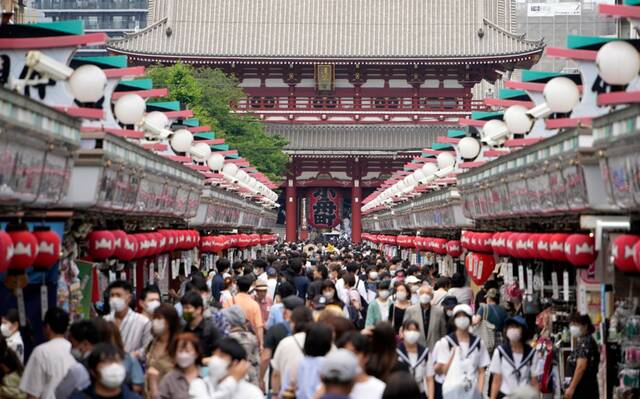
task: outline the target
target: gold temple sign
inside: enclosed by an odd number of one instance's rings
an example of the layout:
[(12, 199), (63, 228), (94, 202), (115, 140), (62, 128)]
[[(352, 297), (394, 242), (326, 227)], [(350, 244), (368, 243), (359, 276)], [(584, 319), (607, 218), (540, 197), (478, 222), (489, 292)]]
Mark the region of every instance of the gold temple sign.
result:
[(319, 64), (315, 66), (315, 70), (316, 90), (322, 92), (333, 91), (334, 87), (335, 70), (335, 66), (330, 64)]

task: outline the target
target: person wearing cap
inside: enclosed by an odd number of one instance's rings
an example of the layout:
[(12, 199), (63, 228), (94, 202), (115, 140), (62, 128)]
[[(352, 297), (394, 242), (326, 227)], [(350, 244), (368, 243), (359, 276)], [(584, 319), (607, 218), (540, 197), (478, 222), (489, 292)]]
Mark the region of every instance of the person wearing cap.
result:
[(272, 300), (267, 296), (268, 286), (265, 282), (261, 280), (257, 280), (254, 289), (253, 287), (254, 298), (260, 307), (262, 319), (263, 321), (268, 319), (269, 314), (271, 307), (273, 304)]
[(444, 314), (447, 327), (447, 334), (451, 333), (455, 331), (455, 325), (451, 322), (450, 322), (453, 317), (453, 309), (458, 305), (457, 298), (453, 296), (446, 295), (440, 302), (440, 306), (435, 306), (442, 308)]
[(418, 341), (420, 345), (425, 346), (431, 351), (438, 340), (445, 336), (447, 332), (445, 316), (441, 307), (431, 305), (433, 295), (433, 291), (431, 287), (427, 285), (423, 285), (418, 289), (419, 299), (419, 303), (408, 307), (404, 316), (404, 321), (413, 320), (419, 324), (420, 328), (420, 337)]
[(390, 280), (380, 281), (377, 292), (377, 296), (374, 301), (371, 302), (368, 307), (366, 316), (365, 327), (372, 327), (380, 321), (389, 322), (393, 303), (390, 299)]
[[(458, 304), (453, 309), (453, 320), (455, 331), (445, 336), (438, 341), (433, 350), (433, 359), (432, 363), (433, 369), (428, 371), (428, 375), (432, 374), (435, 380), (434, 386), (430, 388), (430, 397), (438, 399), (443, 398), (442, 385), (448, 376), (449, 369), (455, 357), (467, 365), (468, 370), (472, 372), (471, 380), (479, 394), (484, 390), (485, 369), (490, 363), (490, 358), (486, 347), (480, 338), (468, 332), (473, 314), (471, 307), (466, 304)], [(461, 377), (453, 374), (452, 378)]]
[(273, 301), (275, 301), (275, 298), (276, 288), (278, 284), (277, 275), (277, 271), (274, 267), (270, 267), (266, 269), (267, 281), (267, 297), (268, 297)]
[(237, 280), (238, 293), (233, 297), (227, 300), (223, 305), (224, 309), (237, 304), (243, 311), (247, 320), (251, 323), (252, 327), (256, 334), (260, 348), (262, 348), (263, 340), (263, 332), (264, 324), (259, 304), (255, 301), (249, 293), (248, 293), (254, 280), (249, 276), (239, 276)]
[(324, 393), (318, 399), (349, 399), (358, 375), (358, 360), (352, 352), (346, 349), (338, 349), (327, 354), (319, 371)]
[(238, 305), (234, 305), (223, 310), (223, 314), (227, 320), (230, 326), (228, 336), (240, 343), (247, 353), (247, 360), (250, 365), (246, 376), (247, 381), (257, 386), (259, 383), (258, 375), (259, 369), (259, 349), (256, 335), (247, 329), (247, 325), (245, 315), (242, 309)]
[(516, 316), (505, 321), (505, 342), (497, 348), (494, 352), (489, 369), (493, 378), (490, 391), (490, 399), (499, 399), (511, 396), (517, 388), (523, 385), (529, 385), (537, 387), (537, 377), (534, 372), (540, 360), (536, 352), (531, 346), (526, 343), (528, 336), (528, 327), (524, 318), (520, 316)]

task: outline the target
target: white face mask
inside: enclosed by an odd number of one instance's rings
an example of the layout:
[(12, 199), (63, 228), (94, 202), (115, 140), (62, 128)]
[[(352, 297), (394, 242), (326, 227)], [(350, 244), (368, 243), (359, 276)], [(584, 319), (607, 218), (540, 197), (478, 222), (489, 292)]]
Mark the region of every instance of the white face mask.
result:
[(415, 344), (418, 340), (420, 336), (420, 332), (418, 331), (404, 331), (404, 341), (409, 344)]
[(415, 285), (411, 285), (410, 288), (410, 290), (412, 293), (417, 292), (419, 287)]
[(508, 328), (506, 334), (507, 338), (512, 342), (518, 342), (521, 340), (522, 334), (521, 330), (518, 328)]
[(229, 360), (214, 355), (210, 359), (208, 366), (208, 373), (211, 380), (216, 385), (227, 373), (227, 369), (229, 365)]
[(156, 336), (161, 336), (164, 332), (166, 328), (166, 323), (164, 319), (154, 319), (152, 322), (152, 333)]
[(109, 365), (104, 367), (99, 370), (101, 384), (108, 388), (112, 389), (120, 387), (123, 383), (125, 379), (126, 375), (126, 370), (123, 364), (119, 363), (113, 363)]
[(389, 297), (390, 293), (388, 290), (380, 290), (382, 291), (378, 291), (378, 295), (380, 299), (385, 300)]
[(403, 301), (407, 299), (407, 293), (405, 292), (397, 292), (396, 295), (397, 300)]
[(189, 367), (194, 364), (196, 359), (196, 355), (189, 352), (177, 352), (176, 355), (176, 363), (180, 368), (184, 369)]
[(117, 297), (112, 297), (114, 298), (110, 298), (109, 303), (111, 310), (117, 312), (121, 312), (126, 309), (126, 303), (123, 298)]
[(461, 316), (456, 318), (455, 317), (454, 323), (456, 327), (460, 330), (467, 330), (470, 324), (470, 319), (466, 316)]
[(2, 323), (0, 326), (0, 333), (1, 333), (3, 337), (7, 338), (10, 337), (13, 333), (11, 327), (9, 323)]
[(370, 272), (369, 275), (370, 280), (377, 280), (378, 278), (378, 273), (376, 272)]
[(153, 314), (154, 311), (161, 305), (160, 301), (156, 300), (153, 300), (146, 303), (146, 309), (149, 314)]
[(431, 295), (427, 294), (423, 294), (421, 295), (420, 296), (420, 303), (422, 304), (426, 304), (430, 303), (432, 299)]
[(572, 337), (579, 337), (583, 336), (581, 327), (577, 325), (571, 325), (570, 328), (570, 333)]
[(329, 291), (325, 291), (323, 292), (323, 296), (327, 299), (333, 299), (334, 297), (335, 291), (331, 290)]

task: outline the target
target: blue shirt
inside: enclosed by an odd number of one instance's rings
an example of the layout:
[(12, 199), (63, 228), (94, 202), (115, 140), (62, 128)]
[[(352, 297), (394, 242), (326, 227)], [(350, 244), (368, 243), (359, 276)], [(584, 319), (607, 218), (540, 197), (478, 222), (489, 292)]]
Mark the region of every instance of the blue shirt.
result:
[(212, 284), (212, 295), (217, 302), (221, 301), (220, 300), (221, 291), (224, 289), (224, 278), (222, 274), (218, 273), (213, 277)]
[(284, 304), (280, 303), (272, 305), (269, 314), (268, 319), (266, 323), (266, 330), (277, 324), (284, 322), (284, 318), (283, 314), (284, 310)]
[(324, 357), (319, 356), (317, 357), (306, 356), (299, 364), (296, 377), (296, 399), (309, 399), (313, 398), (315, 393), (321, 384), (320, 375), (320, 369), (324, 361)]
[(298, 296), (303, 299), (306, 299), (306, 295), (308, 287), (310, 283), (308, 278), (307, 277), (302, 275), (299, 275), (294, 277), (293, 281), (297, 292), (297, 296)]

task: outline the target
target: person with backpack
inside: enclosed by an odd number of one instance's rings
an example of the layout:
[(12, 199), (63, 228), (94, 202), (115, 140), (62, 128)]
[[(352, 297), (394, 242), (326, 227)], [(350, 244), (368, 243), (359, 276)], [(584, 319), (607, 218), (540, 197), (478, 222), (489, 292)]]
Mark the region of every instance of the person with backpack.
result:
[(360, 330), (365, 327), (366, 311), (366, 301), (363, 305), (361, 295), (355, 287), (356, 282), (355, 275), (348, 273), (343, 277), (345, 290), (347, 291), (347, 295), (348, 301), (344, 303), (349, 319), (353, 322), (355, 327)]
[(516, 316), (505, 321), (505, 341), (502, 345), (498, 346), (493, 355), (489, 370), (493, 378), (490, 391), (490, 399), (501, 399), (509, 396), (519, 387), (523, 385), (529, 385), (537, 387), (538, 383), (537, 376), (533, 373), (540, 360), (537, 355), (536, 351), (526, 343), (528, 338), (528, 327), (524, 318), (520, 316)]
[[(435, 383), (429, 397), (439, 399), (448, 399), (448, 395), (443, 392), (443, 385), (454, 386), (464, 386), (473, 385), (479, 398), (484, 389), (485, 369), (490, 363), (490, 358), (486, 347), (480, 338), (468, 332), (473, 314), (471, 307), (466, 304), (458, 304), (453, 309), (453, 322), (455, 326), (455, 331), (441, 338), (433, 348), (433, 368)], [(458, 372), (448, 373), (455, 363)]]

